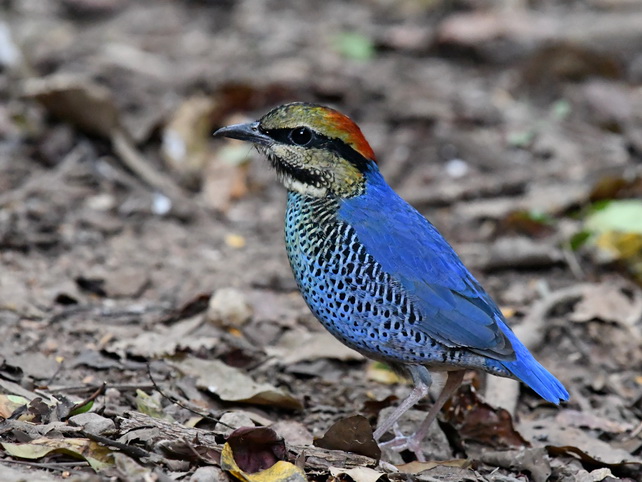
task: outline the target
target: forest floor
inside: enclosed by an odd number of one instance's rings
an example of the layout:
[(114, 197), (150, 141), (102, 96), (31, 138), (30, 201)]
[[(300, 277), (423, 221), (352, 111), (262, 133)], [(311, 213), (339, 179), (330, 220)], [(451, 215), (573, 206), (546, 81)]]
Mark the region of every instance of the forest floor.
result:
[[(0, 356), (0, 479), (4, 481), (97, 480), (191, 481), (256, 479), (256, 471), (284, 458), (264, 480), (308, 480), (583, 481), (642, 480), (642, 34), (641, 2), (600, 0), (555, 2), (379, 0), (308, 2), (290, 0), (190, 1), (148, 0), (0, 0)], [(518, 383), (473, 372), (442, 412), (425, 445), (428, 462), (417, 462), (411, 453), (378, 453), (371, 431), (381, 413), (403, 400), (411, 387), (380, 364), (365, 360), (330, 337), (312, 316), (297, 291), (282, 244), (285, 192), (266, 161), (248, 146), (210, 137), (219, 126), (257, 118), (279, 103), (298, 100), (329, 104), (352, 116), (362, 128), (389, 183), (437, 226), (504, 311), (510, 324), (538, 359), (569, 388), (570, 402), (555, 408)], [(410, 433), (430, 405), (426, 399), (399, 426)], [(229, 435), (241, 426), (265, 428)]]

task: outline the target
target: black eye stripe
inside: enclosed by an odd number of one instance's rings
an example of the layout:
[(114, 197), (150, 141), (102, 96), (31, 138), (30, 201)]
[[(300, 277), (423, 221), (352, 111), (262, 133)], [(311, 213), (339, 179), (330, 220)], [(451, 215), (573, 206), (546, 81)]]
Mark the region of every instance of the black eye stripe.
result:
[(311, 139), (303, 146), (307, 148), (314, 148), (330, 150), (336, 153), (353, 164), (358, 169), (363, 173), (369, 168), (369, 161), (362, 155), (340, 139), (334, 138), (329, 138), (304, 126), (296, 128), (284, 128), (266, 129), (259, 126), (259, 130), (279, 143), (300, 146), (291, 138), (291, 134), (296, 130), (305, 129), (310, 133)]

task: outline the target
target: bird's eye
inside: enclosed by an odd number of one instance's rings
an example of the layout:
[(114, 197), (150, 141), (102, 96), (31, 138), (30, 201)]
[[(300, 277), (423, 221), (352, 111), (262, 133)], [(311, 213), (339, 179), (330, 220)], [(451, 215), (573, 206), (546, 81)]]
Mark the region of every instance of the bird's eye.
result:
[(295, 144), (300, 146), (304, 146), (308, 144), (312, 140), (313, 134), (309, 128), (305, 127), (297, 127), (299, 128), (292, 129), (289, 134), (289, 139)]

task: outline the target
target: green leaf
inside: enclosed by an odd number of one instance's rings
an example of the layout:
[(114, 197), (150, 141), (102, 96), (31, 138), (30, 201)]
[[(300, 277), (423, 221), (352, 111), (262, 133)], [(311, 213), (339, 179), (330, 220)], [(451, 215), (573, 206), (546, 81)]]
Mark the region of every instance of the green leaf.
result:
[(573, 234), (569, 242), (571, 251), (576, 251), (586, 244), (586, 243), (591, 236), (591, 233), (585, 230)]
[(550, 214), (539, 210), (533, 209), (526, 211), (524, 211), (526, 217), (532, 221), (537, 222), (543, 224), (549, 225), (553, 224), (555, 220)]
[(569, 101), (565, 99), (560, 99), (553, 103), (551, 110), (552, 114), (555, 119), (562, 120), (566, 119), (570, 115), (571, 111), (571, 105)]
[(150, 396), (140, 389), (136, 389), (136, 403), (138, 411), (154, 418), (170, 420), (173, 420), (172, 417), (164, 413), (162, 406), (160, 393), (155, 392)]
[(45, 438), (40, 438), (31, 441), (30, 443), (20, 444), (7, 442), (0, 444), (9, 455), (16, 457), (27, 459), (38, 459), (46, 456), (52, 453), (59, 453), (86, 460), (94, 470), (99, 470), (113, 464), (112, 450), (88, 439), (76, 438), (51, 439)]
[(93, 399), (87, 403), (83, 405), (74, 408), (70, 411), (69, 416), (72, 416), (84, 413), (90, 411), (94, 404), (94, 403)]
[(335, 49), (343, 56), (350, 59), (362, 61), (367, 61), (372, 59), (375, 54), (375, 49), (371, 40), (367, 37), (359, 33), (353, 32), (344, 32), (337, 35), (334, 40)]
[(535, 137), (535, 130), (522, 130), (524, 131), (513, 132), (508, 135), (507, 141), (510, 146), (520, 148), (524, 148), (531, 144)]
[(598, 234), (614, 231), (624, 233), (631, 233), (642, 234), (642, 200), (632, 199), (627, 200), (615, 200), (599, 206), (594, 205), (594, 212), (589, 215), (585, 221), (585, 229), (591, 232)]

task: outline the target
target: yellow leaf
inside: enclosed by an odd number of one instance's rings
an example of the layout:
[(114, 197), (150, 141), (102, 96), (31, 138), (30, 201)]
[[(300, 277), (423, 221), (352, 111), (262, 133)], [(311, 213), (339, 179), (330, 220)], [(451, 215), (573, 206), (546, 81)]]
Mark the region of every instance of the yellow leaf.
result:
[(642, 235), (634, 232), (629, 232), (607, 231), (599, 236), (596, 241), (596, 245), (600, 248), (611, 253), (615, 259), (629, 260), (642, 255)]
[(30, 403), (26, 398), (14, 395), (6, 395), (2, 394), (0, 397), (0, 417), (5, 419), (8, 418), (19, 408)]
[(17, 457), (28, 459), (39, 459), (51, 453), (60, 453), (86, 460), (94, 470), (99, 470), (113, 464), (113, 457), (110, 449), (88, 439), (76, 438), (50, 439), (46, 438), (40, 438), (24, 444), (8, 443), (1, 443), (2, 446), (8, 454)]
[(397, 384), (402, 384), (406, 383), (406, 380), (398, 375), (385, 364), (378, 362), (372, 362), (367, 365), (366, 373), (367, 379), (388, 385)]
[(225, 243), (229, 246), (233, 248), (237, 248), (237, 249), (245, 247), (246, 243), (246, 241), (244, 237), (240, 235), (236, 234), (229, 234), (225, 236)]
[(221, 455), (221, 468), (230, 473), (236, 478), (244, 482), (301, 482), (308, 481), (305, 473), (298, 467), (291, 463), (284, 461), (279, 461), (269, 468), (252, 474), (247, 473), (240, 469), (235, 460), (232, 449), (227, 442), (223, 448)]

